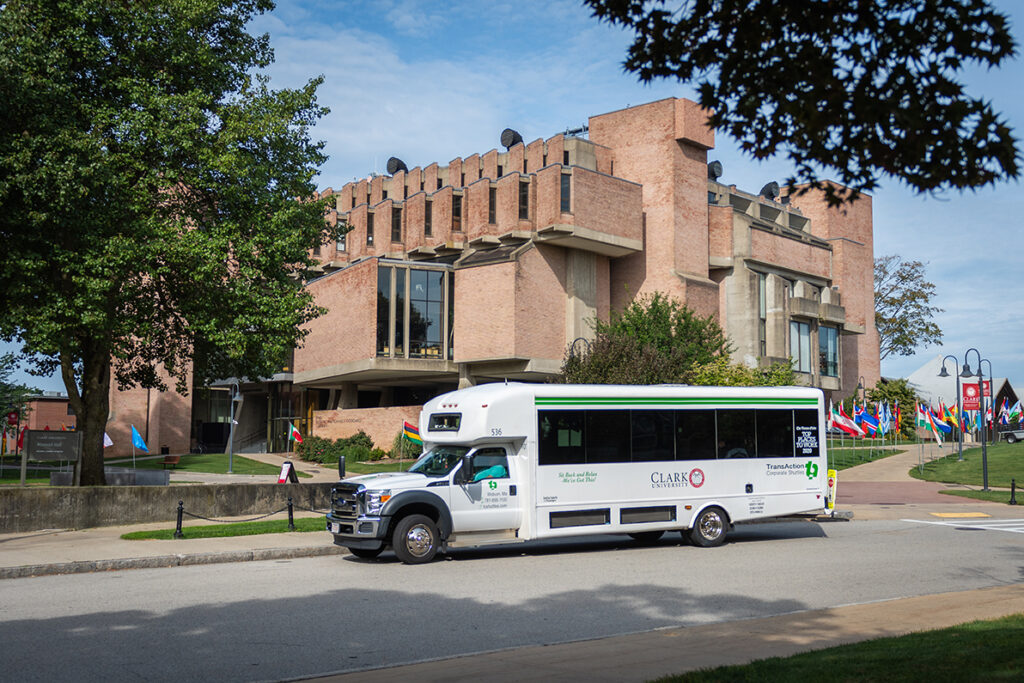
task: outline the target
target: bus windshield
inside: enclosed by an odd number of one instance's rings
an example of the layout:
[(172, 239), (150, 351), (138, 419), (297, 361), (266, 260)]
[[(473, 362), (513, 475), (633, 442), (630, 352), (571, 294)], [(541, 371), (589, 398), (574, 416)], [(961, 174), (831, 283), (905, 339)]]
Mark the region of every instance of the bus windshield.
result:
[(423, 474), (430, 477), (442, 477), (448, 475), (451, 471), (461, 460), (462, 456), (469, 452), (469, 447), (444, 445), (435, 447), (421, 456), (408, 471)]

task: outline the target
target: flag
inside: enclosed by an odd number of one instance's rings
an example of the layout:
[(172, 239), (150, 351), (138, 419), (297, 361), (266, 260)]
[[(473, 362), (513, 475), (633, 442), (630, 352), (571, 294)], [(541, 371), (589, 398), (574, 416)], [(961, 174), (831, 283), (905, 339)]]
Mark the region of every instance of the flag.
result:
[(880, 402), (878, 402), (876, 411), (878, 416), (880, 433), (884, 436), (891, 430), (892, 424), (892, 418), (891, 413), (888, 408), (888, 404)]
[(422, 446), (423, 442), (417, 427), (404, 420), (403, 427), (403, 437), (413, 443)]
[(862, 417), (862, 428), (873, 437), (880, 431), (880, 426), (877, 417), (873, 415), (866, 409), (864, 409)]
[(113, 442), (109, 436), (105, 431), (104, 433), (103, 446), (104, 448), (109, 447), (113, 445)]
[[(930, 410), (924, 410), (922, 412), (927, 428), (931, 430), (936, 441), (941, 449), (942, 441), (940, 434), (941, 427), (939, 425), (943, 424), (933, 416)], [(947, 425), (946, 430), (950, 429)]]
[(303, 440), (301, 434), (297, 428), (289, 421), (289, 441), (294, 441), (299, 444), (303, 444)]
[(1010, 422), (1015, 421), (1020, 421), (1022, 413), (1021, 402), (1018, 400), (1010, 410), (1008, 418)]
[(944, 421), (943, 421), (938, 413), (929, 408), (927, 413), (931, 420), (937, 428), (945, 434), (952, 432), (952, 427)]
[(18, 436), (17, 443), (17, 448), (19, 449), (23, 448), (24, 438), (25, 433), (27, 428), (27, 425), (22, 427)]
[(853, 420), (859, 425), (861, 424), (863, 419), (863, 415), (865, 411), (863, 406), (858, 406), (855, 401), (853, 408)]
[(134, 426), (135, 425), (131, 425), (132, 444), (134, 448), (144, 451), (148, 453), (148, 448), (145, 442), (142, 437)]
[(1000, 409), (999, 418), (1000, 424), (1007, 425), (1009, 424), (1008, 413), (1008, 401), (1005, 397)]
[(840, 429), (852, 436), (863, 436), (863, 431), (859, 428), (855, 422), (846, 415), (841, 403), (840, 402), (838, 412), (833, 411), (833, 424)]

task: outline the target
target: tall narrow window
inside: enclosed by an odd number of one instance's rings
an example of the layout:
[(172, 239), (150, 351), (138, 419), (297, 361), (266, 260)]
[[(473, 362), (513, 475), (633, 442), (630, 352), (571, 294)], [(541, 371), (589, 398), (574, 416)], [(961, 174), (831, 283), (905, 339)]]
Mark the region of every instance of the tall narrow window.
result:
[(438, 176), (436, 183), (436, 189), (441, 189), (442, 185), (442, 179), (439, 177)]
[(442, 347), (443, 271), (412, 270), (410, 274), (409, 339), (409, 357), (424, 357), (441, 358)]
[(564, 150), (563, 153), (563, 165), (569, 165), (570, 161), (570, 157), (569, 152), (568, 150)]
[(464, 187), (465, 185), (465, 174), (463, 171), (460, 175), (460, 187)]
[(560, 189), (561, 207), (561, 213), (569, 213), (571, 210), (571, 175), (567, 173), (561, 175), (561, 185)]
[(407, 268), (395, 268), (395, 287), (394, 294), (395, 306), (394, 357), (404, 357), (405, 353), (405, 341), (406, 299), (407, 301), (406, 292)]
[(799, 372), (806, 373), (811, 373), (810, 342), (810, 327), (808, 322), (791, 321), (790, 326), (790, 355), (792, 358), (794, 369)]
[(377, 323), (377, 355), (390, 355), (390, 343), (391, 277), (392, 267), (378, 267)]
[(453, 360), (454, 356), (454, 296), (455, 292), (454, 281), (454, 272), (449, 272), (446, 279), (447, 285), (446, 301), (447, 303), (447, 318), (446, 322), (447, 336), (447, 360)]
[(759, 355), (763, 358), (767, 356), (766, 332), (767, 325), (766, 312), (767, 308), (766, 301), (766, 275), (763, 273), (758, 273), (758, 291), (759, 313), (758, 329), (759, 341)]
[(424, 233), (426, 237), (432, 236), (433, 201), (428, 199), (425, 203), (424, 224)]
[(497, 175), (499, 178), (503, 176), (503, 166), (498, 164), (497, 169)]
[(374, 214), (368, 212), (367, 217), (366, 242), (367, 245), (373, 245), (374, 235)]
[(519, 195), (518, 199), (519, 219), (522, 220), (529, 220), (529, 182), (519, 182)]
[(388, 192), (385, 188), (383, 191), (382, 189), (382, 199), (387, 199), (388, 197)]
[(835, 377), (838, 376), (838, 345), (839, 341), (837, 328), (829, 326), (820, 326), (818, 331), (819, 341), (819, 363), (820, 373), (825, 376)]
[(401, 208), (392, 206), (391, 242), (402, 242), (401, 216), (402, 212)]
[[(341, 232), (337, 238), (336, 243), (336, 251), (341, 252), (346, 251), (347, 245), (347, 233)], [(339, 230), (343, 230), (347, 229), (347, 225), (343, 222), (339, 222), (338, 226)]]
[(496, 187), (490, 187), (489, 190), (488, 217), (488, 224), (496, 224)]
[(452, 229), (455, 231), (462, 231), (462, 195), (453, 195), (452, 202)]

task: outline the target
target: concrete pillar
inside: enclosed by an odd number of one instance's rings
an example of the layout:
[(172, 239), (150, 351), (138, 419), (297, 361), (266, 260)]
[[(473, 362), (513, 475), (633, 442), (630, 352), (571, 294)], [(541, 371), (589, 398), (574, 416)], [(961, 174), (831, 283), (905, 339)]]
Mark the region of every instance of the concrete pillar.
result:
[(340, 387), (337, 408), (340, 409), (353, 409), (358, 407), (358, 398), (357, 385), (352, 382), (343, 382)]
[(593, 331), (589, 321), (596, 317), (597, 276), (596, 271), (597, 257), (594, 253), (571, 249), (567, 251), (566, 286), (566, 339), (570, 341), (580, 337), (593, 338)]
[(461, 389), (467, 388), (476, 385), (476, 381), (470, 370), (469, 364), (459, 364), (459, 381), (458, 388)]

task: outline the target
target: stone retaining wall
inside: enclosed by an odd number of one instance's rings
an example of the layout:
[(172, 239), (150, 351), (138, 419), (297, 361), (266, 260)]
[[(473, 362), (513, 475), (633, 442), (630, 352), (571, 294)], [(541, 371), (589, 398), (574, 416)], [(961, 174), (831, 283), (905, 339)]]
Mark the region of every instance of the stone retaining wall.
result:
[(47, 529), (75, 529), (154, 522), (175, 521), (179, 501), (183, 501), (185, 512), (215, 518), (235, 516), (268, 514), (286, 507), (288, 497), (292, 498), (295, 509), (327, 510), (332, 482), (305, 484), (221, 484), (197, 485), (92, 487), (0, 488), (0, 533), (26, 532)]

